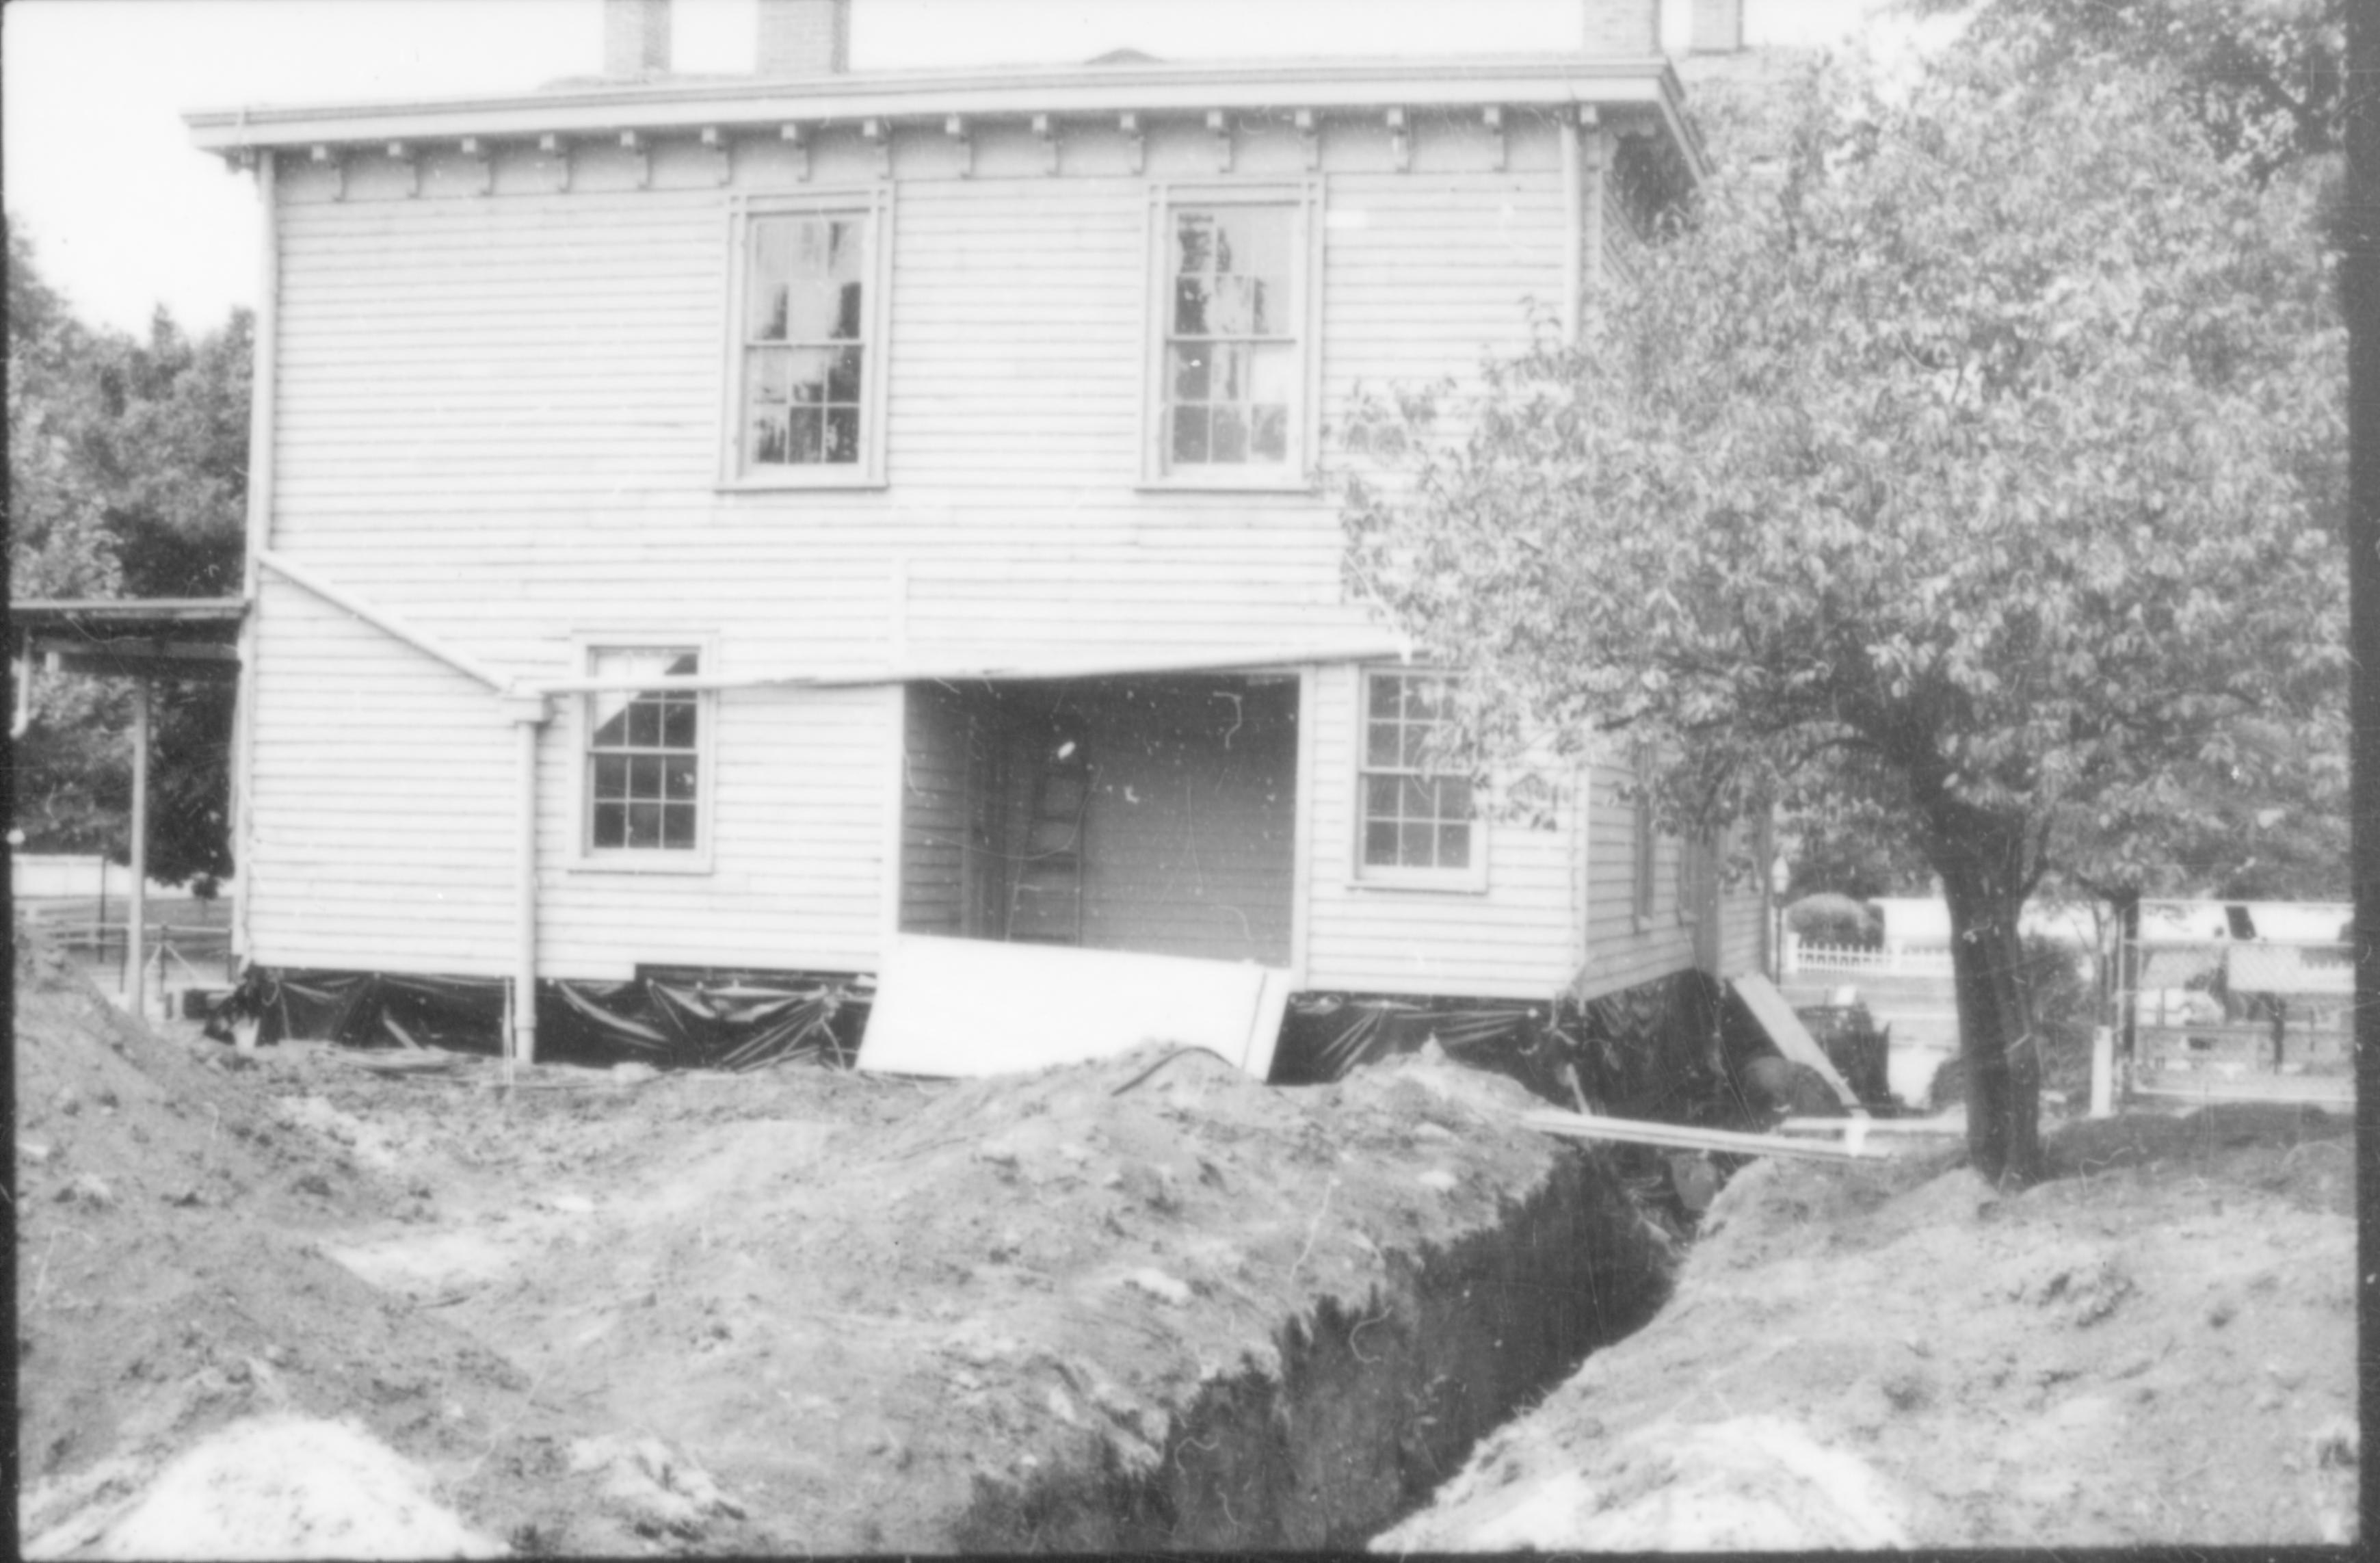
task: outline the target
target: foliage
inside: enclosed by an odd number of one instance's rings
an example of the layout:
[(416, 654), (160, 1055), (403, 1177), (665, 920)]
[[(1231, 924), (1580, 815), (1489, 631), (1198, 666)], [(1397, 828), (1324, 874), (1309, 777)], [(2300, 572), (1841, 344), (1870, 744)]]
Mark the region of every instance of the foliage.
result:
[[(14, 599), (237, 596), (241, 580), (253, 323), (247, 311), (236, 311), (225, 329), (191, 339), (161, 310), (145, 339), (84, 326), (37, 272), (30, 242), (13, 221), (8, 226), (9, 565)], [(125, 852), (130, 795), (128, 687), (91, 678), (42, 678), (36, 683), (34, 722), (14, 752), (15, 823), (31, 850)], [(159, 685), (152, 759), (151, 875), (168, 884), (231, 872), (227, 824), (232, 695), (225, 687)]]
[(1786, 927), (1803, 941), (1839, 947), (1878, 947), (1882, 942), (1882, 919), (1871, 909), (1848, 895), (1822, 892), (1803, 897), (1787, 906), (1782, 913)]
[(2289, 750), (2331, 751), (2343, 683), (2343, 569), (2325, 507), (2341, 448), (2340, 346), (2305, 182), (2241, 180), (2189, 131), (2168, 79), (2011, 34), (1937, 58), (1894, 96), (1822, 73), (1787, 103), (1777, 166), (1723, 171), (1626, 292), (1590, 315), (1575, 346), (1547, 336), (1456, 406), (1450, 387), (1375, 407), (1350, 433), (1350, 572), (1431, 650), (1463, 669), (1462, 712), (1473, 738), (1508, 763), (1538, 743), (1574, 757), (1612, 728), (1662, 736), (1681, 757), (1665, 778), (1665, 816), (1706, 825), (1773, 799), (1893, 816), (1941, 880), (1952, 911), (1977, 1163), (1992, 1177), (2032, 1170), (2037, 1061), (2027, 1053), (2017, 914), (2046, 872), (2156, 859), (2183, 830), (2275, 784)]
[(2197, 126), (2219, 158), (2239, 160), (2258, 180), (2297, 162), (2339, 152), (2343, 132), (2347, 0), (1911, 0), (1918, 14), (1973, 13), (1973, 29), (1985, 42), (2031, 31), (2055, 45), (2169, 73)]

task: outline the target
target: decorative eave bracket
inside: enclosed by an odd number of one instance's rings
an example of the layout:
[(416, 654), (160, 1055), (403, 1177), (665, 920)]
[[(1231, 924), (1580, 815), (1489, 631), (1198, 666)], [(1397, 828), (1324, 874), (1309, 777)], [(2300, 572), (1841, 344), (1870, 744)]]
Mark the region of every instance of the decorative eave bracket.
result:
[(780, 126), (779, 134), (780, 141), (793, 156), (795, 178), (807, 182), (811, 173), (810, 145), (808, 133), (801, 124), (787, 121)]
[(1321, 166), (1322, 155), (1320, 125), (1315, 111), (1310, 108), (1298, 108), (1293, 115), (1293, 124), (1303, 148), (1305, 169), (1318, 172)]
[(1042, 150), (1044, 174), (1056, 175), (1060, 170), (1060, 149), (1055, 121), (1049, 113), (1036, 113), (1031, 119), (1031, 131)]
[(462, 138), (459, 143), (459, 150), (463, 156), (476, 165), (480, 174), (480, 183), (476, 193), (484, 196), (492, 192), (493, 172), (492, 148), (484, 139), (474, 136)]
[(971, 130), (964, 116), (953, 114), (946, 116), (943, 128), (944, 135), (954, 150), (956, 156), (955, 165), (957, 176), (962, 178), (971, 177), (974, 170), (975, 145)]
[(889, 126), (882, 118), (869, 117), (861, 121), (860, 133), (863, 142), (875, 150), (878, 178), (892, 177), (892, 140)]
[(387, 144), (387, 155), (390, 160), (402, 165), (406, 176), (406, 193), (409, 199), (419, 195), (419, 162), (413, 146), (401, 140), (393, 140)]
[(575, 160), (572, 144), (567, 139), (552, 132), (540, 136), (538, 146), (541, 154), (554, 158), (557, 164), (558, 178), (555, 188), (556, 193), (566, 192), (572, 189), (575, 173)]
[(1397, 172), (1409, 172), (1412, 165), (1412, 140), (1406, 110), (1402, 107), (1390, 107), (1384, 112), (1384, 120), (1390, 134), (1391, 163)]
[(734, 168), (733, 146), (732, 138), (724, 135), (718, 126), (704, 126), (699, 130), (699, 144), (717, 153), (716, 182), (723, 188), (732, 182)]
[(632, 129), (620, 131), (619, 145), (631, 154), (636, 176), (635, 187), (641, 189), (650, 188), (651, 172), (650, 141), (643, 133)]
[(1119, 129), (1126, 140), (1129, 151), (1129, 172), (1137, 176), (1144, 172), (1146, 164), (1146, 132), (1141, 117), (1136, 112), (1123, 112), (1119, 116)]
[(339, 150), (326, 144), (317, 143), (310, 149), (310, 162), (315, 165), (328, 167), (334, 175), (334, 201), (345, 201), (346, 194), (346, 172), (344, 155)]
[(1228, 174), (1232, 170), (1234, 151), (1232, 125), (1230, 116), (1221, 109), (1209, 109), (1205, 116), (1205, 127), (1214, 144), (1217, 173)]

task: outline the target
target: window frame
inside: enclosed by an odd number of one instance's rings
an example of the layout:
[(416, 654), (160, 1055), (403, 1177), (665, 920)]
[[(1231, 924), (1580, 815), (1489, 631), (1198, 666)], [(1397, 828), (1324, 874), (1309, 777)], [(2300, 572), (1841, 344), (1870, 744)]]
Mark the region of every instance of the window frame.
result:
[(1368, 780), (1376, 775), (1408, 775), (1417, 774), (1404, 767), (1377, 768), (1368, 763), (1372, 679), (1381, 677), (1449, 679), (1452, 676), (1439, 667), (1391, 665), (1357, 665), (1354, 701), (1350, 884), (1358, 888), (1484, 894), (1489, 885), (1489, 821), (1479, 806), (1479, 782), (1465, 775), (1472, 796), (1470, 862), (1460, 868), (1374, 864), (1366, 862), (1366, 839), (1369, 819), (1367, 805)]
[[(1166, 491), (1310, 493), (1315, 487), (1320, 399), (1321, 295), (1324, 261), (1323, 192), (1318, 178), (1237, 182), (1215, 179), (1172, 179), (1149, 182), (1144, 302), (1142, 402), (1139, 424), (1139, 488)], [(1296, 328), (1296, 364), (1290, 378), (1294, 398), (1289, 410), (1285, 458), (1280, 464), (1175, 466), (1171, 462), (1166, 372), (1172, 318), (1173, 215), (1179, 210), (1226, 206), (1286, 208), (1291, 212), (1293, 301), (1287, 312)]]
[[(696, 690), (698, 730), (697, 734), (696, 844), (692, 849), (595, 847), (592, 840), (594, 818), (593, 773), (596, 692), (579, 692), (570, 699), (568, 724), (573, 757), (570, 769), (576, 801), (571, 812), (574, 835), (570, 867), (575, 871), (652, 874), (708, 874), (713, 871), (717, 826), (715, 806), (719, 699), (717, 690)], [(711, 633), (677, 634), (642, 630), (583, 632), (572, 636), (574, 678), (593, 678), (593, 654), (607, 651), (692, 650), (698, 656), (698, 677), (718, 677), (718, 637)]]
[[(716, 487), (730, 492), (771, 492), (883, 487), (886, 483), (886, 419), (889, 401), (891, 260), (894, 240), (893, 195), (889, 182), (790, 192), (739, 194), (727, 199), (727, 277), (722, 312)], [(846, 464), (808, 463), (747, 472), (744, 463), (747, 290), (749, 284), (751, 235), (755, 220), (784, 216), (865, 217), (869, 247), (864, 279), (861, 345), (863, 349), (859, 460)]]

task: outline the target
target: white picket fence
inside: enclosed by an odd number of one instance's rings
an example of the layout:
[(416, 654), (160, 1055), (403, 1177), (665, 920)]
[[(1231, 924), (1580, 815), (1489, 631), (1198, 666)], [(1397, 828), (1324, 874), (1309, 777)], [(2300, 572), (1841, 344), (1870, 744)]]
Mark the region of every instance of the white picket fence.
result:
[(1876, 974), (1946, 977), (1952, 974), (1951, 949), (1946, 945), (1911, 945), (1882, 946), (1847, 946), (1805, 942), (1789, 931), (1783, 937), (1781, 968), (1784, 974), (1814, 973)]

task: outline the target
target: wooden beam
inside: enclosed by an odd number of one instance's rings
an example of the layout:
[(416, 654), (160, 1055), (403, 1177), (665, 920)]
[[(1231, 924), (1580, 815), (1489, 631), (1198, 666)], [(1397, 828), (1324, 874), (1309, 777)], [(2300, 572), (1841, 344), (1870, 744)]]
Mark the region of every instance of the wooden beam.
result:
[(1775, 1135), (1703, 1129), (1548, 1109), (1524, 1113), (1520, 1120), (1524, 1127), (1565, 1137), (1648, 1145), (1663, 1148), (1842, 1161), (1885, 1159), (1889, 1153), (1812, 1140), (1795, 1140)]

